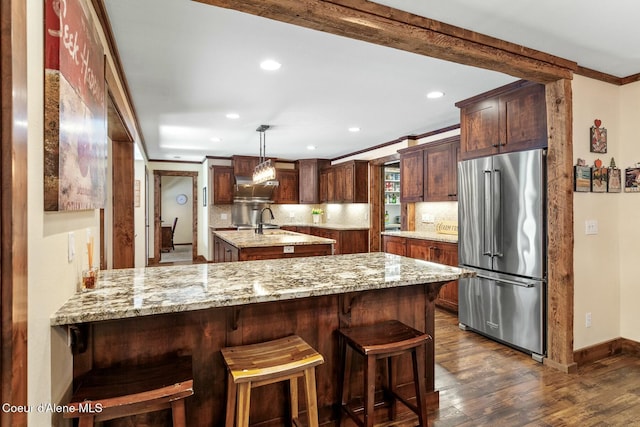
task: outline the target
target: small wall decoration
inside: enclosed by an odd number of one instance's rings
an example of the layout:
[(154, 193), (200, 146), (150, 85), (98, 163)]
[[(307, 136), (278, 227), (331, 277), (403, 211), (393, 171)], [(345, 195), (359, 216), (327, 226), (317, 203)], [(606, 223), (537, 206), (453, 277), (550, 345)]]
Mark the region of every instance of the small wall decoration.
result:
[(203, 187), (203, 207), (206, 207), (207, 205), (207, 187)]
[(614, 158), (612, 156), (611, 160), (608, 173), (608, 179), (607, 192), (612, 193), (617, 193), (622, 191), (622, 187), (621, 172), (616, 166)]
[(607, 153), (607, 131), (605, 127), (600, 127), (601, 123), (601, 120), (595, 118), (594, 125), (590, 129), (590, 151), (594, 153)]
[(591, 168), (585, 165), (585, 161), (579, 158), (577, 164), (574, 168), (574, 190), (577, 192), (589, 192), (591, 189)]
[(602, 162), (599, 158), (594, 162), (594, 166), (592, 170), (591, 185), (591, 192), (603, 193), (607, 191), (608, 179), (608, 168), (602, 166)]
[(635, 167), (630, 167), (625, 170), (625, 192), (640, 192), (640, 165), (636, 163)]

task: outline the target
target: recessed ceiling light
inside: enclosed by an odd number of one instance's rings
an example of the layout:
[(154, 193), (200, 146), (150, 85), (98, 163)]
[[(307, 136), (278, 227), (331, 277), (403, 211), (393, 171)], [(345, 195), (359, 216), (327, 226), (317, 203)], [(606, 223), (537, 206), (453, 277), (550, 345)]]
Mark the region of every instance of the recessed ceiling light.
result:
[(308, 145), (307, 148), (309, 150), (315, 150), (316, 148), (316, 146), (312, 145)]
[(240, 117), (238, 113), (230, 113), (226, 114), (226, 116), (228, 119), (238, 119)]
[(221, 138), (217, 137), (212, 137), (209, 139), (213, 142), (221, 142)]
[(260, 68), (264, 70), (270, 71), (274, 71), (280, 69), (282, 65), (278, 62), (272, 59), (267, 59), (269, 60), (265, 60), (260, 63)]
[(431, 99), (435, 99), (440, 98), (444, 96), (444, 93), (440, 91), (432, 91), (427, 94), (427, 98)]
[(360, 128), (358, 127), (351, 127), (347, 130), (349, 130), (349, 132), (359, 132), (360, 130)]

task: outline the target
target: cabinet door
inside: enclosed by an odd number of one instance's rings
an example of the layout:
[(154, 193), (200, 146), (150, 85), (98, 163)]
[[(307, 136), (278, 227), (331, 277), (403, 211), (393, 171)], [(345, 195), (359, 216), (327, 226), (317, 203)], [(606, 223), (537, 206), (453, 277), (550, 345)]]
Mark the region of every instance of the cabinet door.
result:
[(286, 169), (276, 169), (276, 179), (280, 182), (273, 195), (274, 203), (283, 204), (297, 204), (299, 199), (298, 196), (298, 170), (294, 169), (290, 170)]
[(327, 176), (326, 180), (327, 184), (326, 201), (330, 203), (337, 201), (336, 188), (336, 169), (333, 167), (331, 167), (326, 170), (326, 176)]
[(457, 175), (456, 170), (456, 150), (454, 144), (448, 143), (424, 150), (424, 188), (425, 190), (424, 201), (443, 201), (456, 200), (457, 186), (456, 179)]
[(406, 239), (401, 237), (391, 236), (383, 236), (383, 251), (386, 253), (394, 254), (402, 256), (406, 256)]
[(341, 247), (340, 248), (340, 253), (342, 254), (363, 253), (368, 252), (368, 230), (343, 230), (338, 232), (340, 236)]
[(419, 202), (423, 201), (424, 194), (423, 179), (423, 150), (419, 150), (401, 154), (400, 159), (400, 173), (401, 177), (400, 190), (400, 198), (401, 202)]
[(342, 171), (341, 176), (342, 180), (341, 184), (340, 184), (342, 188), (341, 193), (341, 202), (346, 203), (350, 203), (354, 202), (355, 198), (355, 164), (347, 164), (340, 167)]
[(235, 181), (234, 176), (234, 171), (232, 167), (214, 166), (212, 175), (213, 201), (214, 204), (233, 204), (233, 186)]
[(234, 156), (232, 157), (234, 173), (238, 176), (242, 176), (251, 177), (256, 167), (259, 162), (259, 158), (250, 156)]
[(317, 159), (305, 159), (298, 161), (299, 179), (299, 203), (306, 204), (321, 203), (320, 192), (320, 171), (329, 164), (329, 160)]
[(319, 182), (319, 202), (322, 203), (328, 202), (328, 169), (324, 169), (320, 171)]
[(499, 104), (498, 99), (488, 99), (465, 107), (461, 109), (461, 155), (463, 159), (480, 157), (497, 153), (500, 142)]
[(500, 143), (502, 152), (513, 151), (520, 151), (547, 146), (546, 111), (545, 89), (544, 85), (539, 84), (523, 88), (515, 92), (500, 96), (500, 109), (501, 131)]

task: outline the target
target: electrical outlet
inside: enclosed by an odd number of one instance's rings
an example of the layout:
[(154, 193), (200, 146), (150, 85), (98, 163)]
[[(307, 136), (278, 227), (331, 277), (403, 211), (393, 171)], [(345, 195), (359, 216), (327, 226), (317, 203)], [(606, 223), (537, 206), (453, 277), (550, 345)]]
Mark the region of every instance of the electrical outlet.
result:
[(592, 324), (592, 314), (591, 312), (587, 312), (585, 316), (585, 326), (588, 328), (590, 328)]
[(228, 217), (226, 213), (221, 213), (220, 215), (220, 219), (223, 220), (227, 220)]
[(283, 249), (283, 253), (294, 253), (295, 251), (295, 247), (293, 246), (284, 246)]
[(598, 233), (598, 221), (596, 220), (586, 220), (585, 223), (585, 234), (588, 235), (597, 235)]
[(426, 213), (423, 213), (421, 217), (423, 223), (432, 223), (436, 220), (435, 219), (434, 215)]

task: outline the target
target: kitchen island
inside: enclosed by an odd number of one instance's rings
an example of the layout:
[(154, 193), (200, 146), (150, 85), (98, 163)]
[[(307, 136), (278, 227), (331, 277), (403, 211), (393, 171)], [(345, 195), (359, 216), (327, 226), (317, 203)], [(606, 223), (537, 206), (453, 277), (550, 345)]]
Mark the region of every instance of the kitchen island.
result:
[(213, 231), (214, 262), (224, 262), (303, 257), (329, 255), (333, 255), (333, 246), (336, 242), (335, 240), (291, 231), (276, 229), (264, 230), (263, 234), (259, 234), (251, 230), (229, 231)]
[[(441, 286), (450, 281), (472, 274), (466, 270), (384, 253), (359, 254), (217, 264), (204, 264), (101, 271), (95, 289), (78, 293), (68, 300), (50, 319), (53, 327), (73, 326), (79, 330), (73, 363), (74, 378), (91, 368), (116, 364), (137, 364), (161, 359), (168, 354), (193, 356), (195, 396), (187, 401), (188, 426), (222, 425), (224, 417), (225, 393), (225, 370), (219, 350), (224, 347), (246, 344), (298, 334), (325, 357), (325, 363), (317, 368), (317, 387), (321, 421), (335, 418), (339, 356), (335, 329), (363, 325), (389, 319), (396, 319), (434, 336), (434, 301)], [(276, 384), (252, 391), (251, 421), (280, 426), (286, 409), (283, 389)], [(429, 341), (425, 354), (428, 398), (431, 405), (437, 405), (438, 393), (434, 388), (434, 343)], [(149, 425), (171, 425), (166, 413), (147, 414)], [(400, 385), (411, 378), (410, 363), (402, 363), (398, 373)]]

